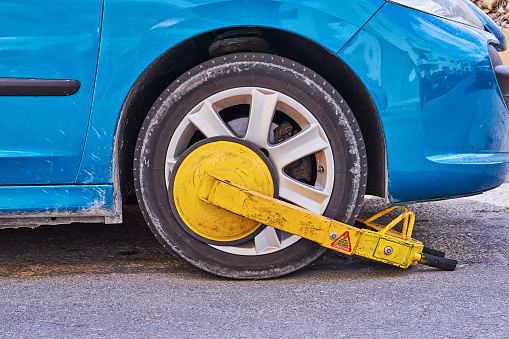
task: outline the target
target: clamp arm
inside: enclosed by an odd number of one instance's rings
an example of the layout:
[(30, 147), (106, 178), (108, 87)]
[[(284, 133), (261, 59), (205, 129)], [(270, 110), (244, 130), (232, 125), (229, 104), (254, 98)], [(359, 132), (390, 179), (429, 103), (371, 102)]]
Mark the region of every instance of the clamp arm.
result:
[[(319, 243), (323, 246), (349, 255), (353, 254), (405, 268), (419, 263), (448, 270), (454, 270), (457, 261), (437, 256), (438, 251), (434, 251), (435, 255), (426, 253), (422, 242), (412, 239), (411, 235), (415, 218), (413, 213), (405, 207), (405, 211), (387, 226), (380, 226), (372, 221), (390, 211), (384, 211), (366, 220), (359, 220), (372, 229), (362, 229), (342, 223), (285, 202), (247, 189), (229, 181), (208, 173), (214, 180), (207, 180), (207, 186), (200, 189), (200, 199), (206, 202), (244, 217), (302, 237)], [(403, 229), (401, 233), (393, 230), (394, 226), (403, 220)]]

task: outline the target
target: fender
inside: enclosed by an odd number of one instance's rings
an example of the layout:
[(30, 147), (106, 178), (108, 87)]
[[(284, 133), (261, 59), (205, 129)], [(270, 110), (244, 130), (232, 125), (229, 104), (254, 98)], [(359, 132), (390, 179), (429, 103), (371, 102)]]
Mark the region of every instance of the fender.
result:
[[(417, 11), (411, 11), (397, 4), (386, 3), (340, 52), (337, 56), (348, 64), (361, 80), (372, 96), (380, 116), (385, 136), (388, 166), (388, 190), (390, 202), (395, 204), (463, 196), (491, 189), (505, 182), (509, 174), (509, 115), (497, 82), (488, 51), (488, 45), (496, 43), (497, 39), (491, 33)], [(437, 35), (441, 37), (444, 48), (435, 44)], [(408, 39), (402, 40), (397, 37), (402, 31)]]

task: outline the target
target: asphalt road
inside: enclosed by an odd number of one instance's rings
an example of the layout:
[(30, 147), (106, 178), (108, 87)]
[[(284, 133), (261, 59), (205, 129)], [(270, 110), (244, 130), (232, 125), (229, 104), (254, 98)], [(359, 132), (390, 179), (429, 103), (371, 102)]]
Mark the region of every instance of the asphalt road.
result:
[[(461, 199), (412, 205), (417, 217), (414, 237), (460, 261), (456, 272), (446, 272), (422, 266), (404, 270), (367, 260), (328, 253), (308, 268), (282, 278), (265, 281), (236, 281), (217, 278), (180, 263), (165, 252), (151, 234), (138, 211), (132, 208), (125, 208), (125, 223), (121, 225), (80, 225), (44, 226), (37, 229), (0, 230), (0, 337), (157, 337), (231, 337), (235, 338), (270, 337), (319, 337), (364, 338), (368, 337), (411, 338), (503, 338), (509, 336), (509, 183), (486, 194)], [(366, 202), (360, 216), (366, 217), (386, 206), (382, 200), (373, 198)]]

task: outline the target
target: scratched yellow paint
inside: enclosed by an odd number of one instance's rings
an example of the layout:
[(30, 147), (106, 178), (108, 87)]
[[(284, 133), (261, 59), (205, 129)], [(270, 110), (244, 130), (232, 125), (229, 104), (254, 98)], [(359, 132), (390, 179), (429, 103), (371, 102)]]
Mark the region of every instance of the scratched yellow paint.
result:
[[(221, 242), (227, 242), (241, 239), (255, 232), (261, 223), (217, 208), (203, 201), (199, 198), (208, 192), (215, 180), (206, 173), (211, 172), (217, 173), (227, 180), (239, 183), (248, 188), (269, 196), (274, 196), (274, 183), (269, 169), (262, 159), (253, 151), (247, 147), (235, 142), (221, 140), (202, 145), (188, 155), (178, 167), (173, 184), (173, 197), (175, 206), (181, 219), (191, 231), (206, 239)], [(236, 204), (233, 200), (229, 202)]]
[(405, 237), (397, 237), (387, 234), (354, 227), (322, 216), (290, 204), (247, 189), (234, 183), (228, 182), (212, 174), (218, 180), (211, 188), (210, 194), (202, 197), (204, 201), (236, 214), (319, 243), (323, 246), (347, 254), (354, 254), (390, 264), (404, 268), (417, 264), (421, 257), (423, 246), (421, 242)]
[[(220, 140), (201, 145), (187, 155), (176, 170), (173, 188), (173, 196), (176, 208), (180, 217), (191, 230), (205, 239), (224, 242), (242, 239), (256, 231), (260, 225), (264, 224), (318, 243), (325, 247), (347, 254), (353, 254), (405, 268), (419, 263), (424, 244), (411, 238), (414, 219), (413, 213), (407, 210), (387, 226), (376, 225), (373, 221), (390, 210), (383, 211), (364, 222), (374, 230), (361, 229), (336, 221), (283, 201), (273, 198), (274, 184), (269, 168), (256, 152), (244, 145), (231, 141)], [(391, 230), (399, 221), (403, 221), (403, 234)]]

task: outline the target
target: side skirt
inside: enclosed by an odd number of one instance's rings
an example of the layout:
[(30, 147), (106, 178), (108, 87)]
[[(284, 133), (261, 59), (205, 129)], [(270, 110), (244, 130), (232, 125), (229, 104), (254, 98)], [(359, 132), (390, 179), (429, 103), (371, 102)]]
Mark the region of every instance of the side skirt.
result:
[(122, 223), (121, 211), (116, 211), (114, 201), (113, 184), (106, 185), (69, 185), (47, 186), (8, 186), (0, 187), (0, 228), (35, 227), (41, 225), (65, 224), (74, 222), (101, 223)]

